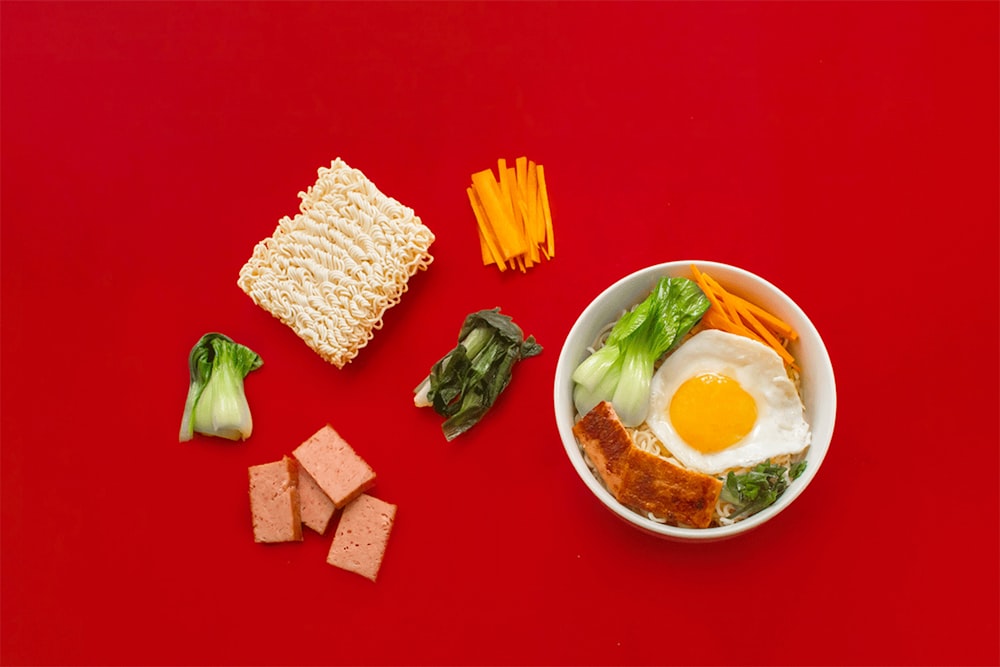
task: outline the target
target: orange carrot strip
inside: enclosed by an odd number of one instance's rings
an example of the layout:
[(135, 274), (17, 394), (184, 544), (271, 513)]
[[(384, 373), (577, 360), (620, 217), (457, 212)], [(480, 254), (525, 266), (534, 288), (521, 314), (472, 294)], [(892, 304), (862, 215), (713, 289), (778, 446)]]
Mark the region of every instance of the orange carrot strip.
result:
[(516, 234), (518, 233), (514, 218), (514, 212), (512, 204), (513, 198), (511, 183), (508, 177), (508, 170), (505, 159), (501, 158), (498, 162), (497, 182), (501, 193), (501, 201), (503, 208), (505, 218), (502, 222), (510, 227), (512, 232)]
[(704, 274), (699, 271), (693, 264), (691, 267), (696, 282), (709, 300), (711, 307), (715, 309), (720, 314), (724, 315), (724, 311), (722, 307), (711, 288), (704, 279)]
[(717, 299), (722, 305), (724, 311), (731, 321), (738, 324), (740, 323), (740, 316), (730, 298), (731, 296), (727, 291), (723, 289), (719, 283), (706, 273), (702, 273), (703, 278), (715, 294)]
[(758, 333), (765, 343), (769, 345), (789, 366), (796, 367), (794, 358), (759, 320), (742, 305), (737, 304), (736, 308), (742, 317), (747, 321), (751, 328)]
[(516, 158), (515, 163), (516, 181), (518, 188), (519, 196), (519, 200), (524, 201), (527, 197), (528, 159), (523, 156)]
[(530, 217), (527, 204), (528, 196), (529, 163), (525, 155), (515, 159), (515, 171), (518, 194), (516, 205), (521, 219), (528, 251), (532, 264), (540, 262), (540, 256), (537, 250), (537, 242), (534, 222)]
[(728, 323), (727, 330), (732, 333), (740, 335), (757, 341), (763, 343), (765, 342), (761, 336), (749, 328), (739, 319), (734, 319), (726, 315), (726, 319)]
[(500, 251), (497, 247), (497, 243), (494, 237), (493, 232), (488, 223), (485, 210), (474, 188), (468, 186), (467, 191), (470, 202), (477, 220), (481, 243), (481, 247), (485, 247), (485, 251), (483, 254), (484, 265), (495, 263), (501, 271), (506, 270)]
[(508, 184), (511, 191), (511, 202), (514, 216), (515, 226), (524, 239), (526, 251), (524, 256), (526, 268), (530, 268), (541, 260), (533, 236), (533, 229), (531, 224), (522, 214), (520, 191), (517, 182), (516, 168), (508, 168), (507, 173)]
[(724, 310), (729, 318), (734, 322), (739, 322), (739, 316), (735, 309), (727, 298), (728, 295), (712, 277), (703, 273), (706, 281), (715, 293)]
[[(528, 199), (528, 158), (522, 156), (514, 160), (514, 172), (517, 177), (517, 201), (523, 205)], [(527, 221), (527, 216), (522, 214), (521, 218)]]
[(710, 286), (705, 279), (705, 274), (698, 269), (696, 265), (692, 264), (691, 269), (695, 280), (709, 299), (715, 304), (714, 293)]
[(529, 211), (526, 199), (520, 199), (517, 203), (520, 210), (522, 219), (524, 220), (527, 225), (531, 224), (529, 217)]
[(534, 229), (538, 228), (537, 222), (538, 218), (537, 203), (537, 169), (536, 165), (533, 161), (529, 160), (527, 168), (527, 194), (526, 201), (528, 213), (528, 218)]
[(753, 303), (741, 297), (730, 294), (730, 297), (734, 302), (739, 303), (745, 307), (747, 311), (753, 314), (772, 330), (782, 337), (793, 339), (797, 338), (797, 335), (793, 328), (781, 319)]
[(516, 203), (517, 193), (515, 169), (506, 167), (506, 160), (499, 159), (498, 166), (499, 181), (507, 215), (506, 223), (510, 228), (512, 234), (520, 238), (524, 243), (525, 251), (529, 247), (524, 234), (524, 228), (519, 209)]
[[(535, 193), (535, 200), (534, 204), (535, 214), (534, 223), (535, 231), (538, 247), (542, 253), (548, 258), (547, 252), (544, 210), (542, 202), (542, 196), (540, 187), (541, 183), (539, 181)], [(536, 168), (536, 183), (538, 173)]]
[(544, 219), (545, 231), (544, 237), (546, 242), (545, 253), (549, 260), (555, 255), (555, 248), (551, 212), (549, 204), (543, 166), (538, 164), (537, 169), (537, 178)]
[(477, 234), (480, 242), (481, 256), (484, 265), (496, 264), (495, 260), (492, 255), (483, 232), (482, 228), (477, 226)]
[(710, 307), (705, 313), (702, 318), (702, 322), (705, 327), (725, 330), (730, 331), (732, 324), (725, 315), (720, 313), (716, 308)]

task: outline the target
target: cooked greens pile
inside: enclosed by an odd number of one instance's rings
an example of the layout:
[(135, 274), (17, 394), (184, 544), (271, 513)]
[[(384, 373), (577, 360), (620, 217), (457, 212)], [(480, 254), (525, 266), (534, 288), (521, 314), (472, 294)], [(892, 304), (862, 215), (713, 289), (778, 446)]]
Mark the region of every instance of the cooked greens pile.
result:
[(694, 281), (679, 277), (671, 278), (665, 277), (660, 279), (647, 298), (621, 317), (612, 329), (604, 345), (580, 363), (573, 373), (575, 406), (579, 414), (585, 414), (602, 401), (610, 401), (623, 424), (635, 427), (645, 421), (655, 363), (690, 331), (710, 306), (709, 300)]
[(262, 358), (255, 352), (220, 333), (208, 333), (201, 337), (191, 350), (189, 357), (190, 383), (179, 435), (180, 442), (192, 440), (194, 432), (233, 440), (246, 439), (252, 434), (252, 419), (244, 389), (244, 378), (263, 364)]
[(746, 517), (754, 514), (773, 504), (788, 487), (791, 481), (799, 477), (805, 470), (807, 463), (802, 461), (787, 468), (767, 461), (756, 466), (747, 472), (739, 475), (729, 471), (721, 493), (722, 499), (735, 505), (736, 509), (728, 518)]
[(531, 335), (525, 340), (522, 331), (509, 316), (500, 314), (499, 308), (474, 312), (467, 316), (460, 330), (456, 347), (434, 364), (429, 374), (414, 390), (414, 403), (419, 407), (432, 406), (439, 415), (447, 417), (441, 426), (446, 439), (450, 441), (479, 422), (511, 380), (513, 366), (520, 360), (540, 354), (543, 349)]

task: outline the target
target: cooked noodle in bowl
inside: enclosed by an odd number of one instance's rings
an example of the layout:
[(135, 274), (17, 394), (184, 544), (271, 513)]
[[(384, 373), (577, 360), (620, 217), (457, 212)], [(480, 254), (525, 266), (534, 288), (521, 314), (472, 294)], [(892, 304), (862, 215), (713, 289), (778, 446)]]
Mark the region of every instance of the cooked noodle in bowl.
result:
[[(835, 381), (827, 350), (816, 328), (801, 309), (777, 287), (743, 269), (716, 262), (689, 260), (649, 266), (614, 283), (589, 304), (568, 333), (558, 360), (554, 390), (554, 405), (557, 424), (567, 456), (585, 485), (611, 511), (625, 521), (649, 533), (675, 540), (704, 541), (723, 539), (751, 530), (778, 515), (796, 499), (815, 477), (828, 450), (833, 431), (836, 409)], [(795, 331), (779, 351), (785, 363), (763, 343), (717, 330), (708, 313), (655, 364), (647, 416), (641, 423), (622, 423), (631, 447), (642, 452), (643, 459), (655, 459), (658, 466), (668, 462), (716, 490), (705, 497), (713, 504), (710, 521), (695, 529), (673, 516), (662, 516), (622, 497), (617, 488), (609, 488), (604, 470), (590, 459), (574, 428), (592, 405), (575, 401), (573, 375), (580, 363), (600, 348), (620, 317), (645, 299), (663, 277), (697, 279), (702, 273), (721, 284), (728, 292), (779, 318)], [(680, 381), (691, 368), (729, 368), (726, 361), (711, 361), (711, 351), (721, 345), (735, 345), (734, 359), (760, 356), (764, 365), (735, 371), (741, 381), (733, 383), (753, 395), (759, 414), (752, 412), (753, 432), (736, 435), (737, 444), (702, 453), (690, 448), (680, 420), (663, 417), (672, 413)], [(732, 473), (744, 477), (760, 463), (782, 471), (777, 499), (771, 505), (751, 511), (733, 504), (730, 493), (718, 493)], [(694, 349), (709, 349), (708, 360)]]

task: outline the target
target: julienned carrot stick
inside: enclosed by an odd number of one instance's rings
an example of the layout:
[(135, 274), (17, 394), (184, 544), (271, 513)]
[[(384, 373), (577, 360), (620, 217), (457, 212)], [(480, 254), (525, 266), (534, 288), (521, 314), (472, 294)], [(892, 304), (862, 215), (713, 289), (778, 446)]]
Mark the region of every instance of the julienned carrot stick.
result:
[(750, 328), (763, 338), (766, 343), (775, 350), (789, 366), (795, 367), (795, 360), (787, 350), (766, 327), (761, 324), (759, 320), (742, 305), (737, 305), (737, 311), (748, 323)]
[(695, 280), (712, 305), (717, 311), (721, 311), (722, 308), (710, 286), (705, 282), (703, 274), (698, 270), (696, 266), (692, 265), (692, 269)]
[(467, 188), (468, 196), (476, 218), (478, 226), (481, 249), (484, 265), (492, 264), (496, 264), (501, 271), (505, 271), (506, 267), (503, 262), (492, 231), (488, 225), (485, 211), (474, 189), (473, 187)]
[(729, 294), (728, 298), (734, 303), (744, 306), (748, 312), (753, 314), (775, 332), (789, 339), (794, 340), (797, 336), (796, 332), (785, 322), (751, 302), (735, 295)]
[(544, 220), (545, 253), (548, 259), (554, 258), (555, 252), (554, 239), (551, 214), (544, 175), (544, 169), (542, 165), (537, 165), (537, 175), (539, 194)]

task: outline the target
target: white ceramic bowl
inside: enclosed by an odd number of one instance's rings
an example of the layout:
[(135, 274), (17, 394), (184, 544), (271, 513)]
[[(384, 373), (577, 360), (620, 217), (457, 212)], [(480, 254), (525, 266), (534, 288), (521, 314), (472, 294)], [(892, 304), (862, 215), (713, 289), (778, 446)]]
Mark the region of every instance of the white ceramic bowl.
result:
[[(786, 294), (769, 282), (743, 269), (712, 261), (684, 260), (651, 266), (624, 277), (599, 294), (586, 308), (572, 327), (563, 345), (555, 372), (554, 403), (556, 423), (567, 455), (578, 475), (598, 500), (619, 517), (635, 527), (657, 536), (680, 541), (711, 541), (730, 538), (753, 529), (772, 519), (791, 504), (809, 485), (819, 471), (831, 441), (836, 416), (836, 390), (834, 374), (825, 344), (809, 318)], [(693, 277), (690, 267), (692, 263), (710, 275), (730, 291), (762, 306), (790, 324), (798, 332), (798, 339), (789, 345), (801, 368), (801, 385), (806, 419), (812, 430), (812, 442), (806, 457), (808, 464), (803, 474), (795, 480), (773, 505), (758, 513), (731, 525), (701, 529), (677, 527), (659, 523), (629, 509), (618, 502), (589, 468), (572, 432), (576, 416), (571, 375), (578, 364), (589, 354), (588, 349), (604, 327), (647, 296), (661, 276)]]

